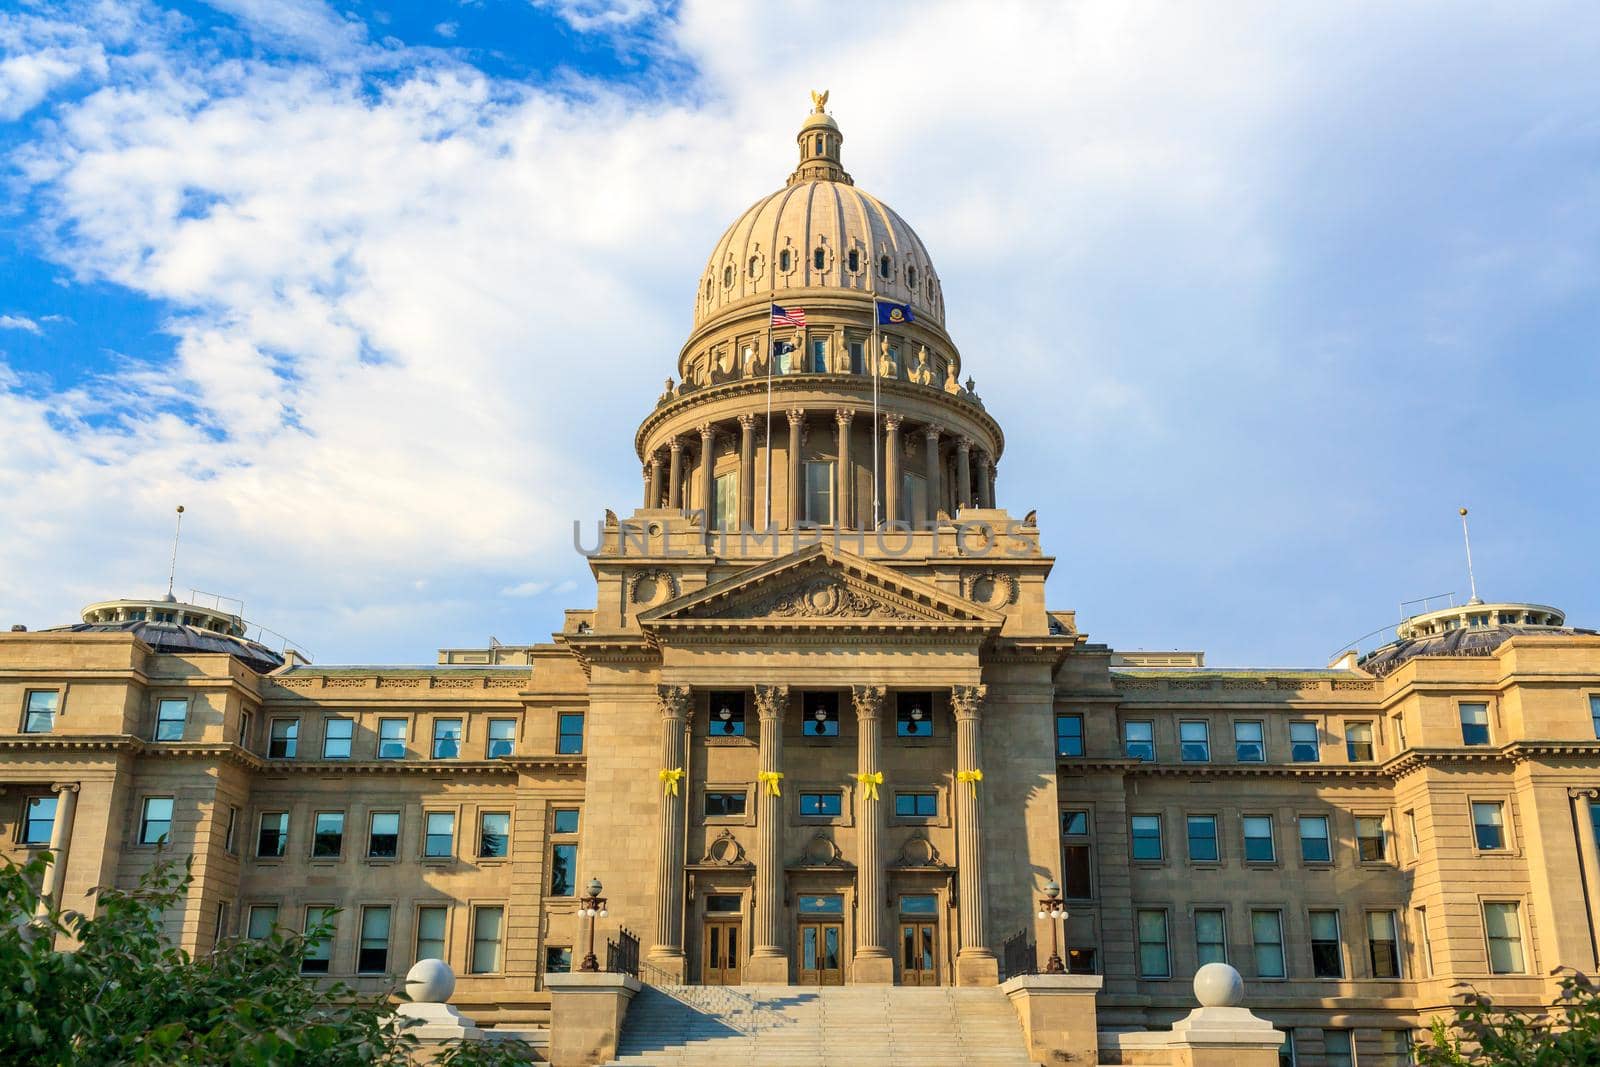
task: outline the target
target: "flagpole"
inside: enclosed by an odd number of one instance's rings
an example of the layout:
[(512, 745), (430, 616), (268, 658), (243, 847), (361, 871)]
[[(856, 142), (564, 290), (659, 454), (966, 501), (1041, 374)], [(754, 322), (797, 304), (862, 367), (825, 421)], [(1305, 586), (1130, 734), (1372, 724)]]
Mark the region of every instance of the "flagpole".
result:
[(877, 301), (874, 296), (872, 314), (872, 339), (867, 361), (867, 370), (872, 375), (873, 385), (873, 426), (872, 430), (873, 452), (873, 528), (877, 529), (881, 525), (879, 495), (879, 394), (878, 341), (878, 310)]
[(765, 334), (767, 373), (767, 392), (765, 446), (766, 469), (765, 476), (764, 526), (768, 530), (771, 526), (770, 514), (772, 497), (771, 477), (772, 465), (771, 436), (772, 404), (772, 377), (774, 357), (771, 342), (771, 329), (772, 311), (770, 301)]

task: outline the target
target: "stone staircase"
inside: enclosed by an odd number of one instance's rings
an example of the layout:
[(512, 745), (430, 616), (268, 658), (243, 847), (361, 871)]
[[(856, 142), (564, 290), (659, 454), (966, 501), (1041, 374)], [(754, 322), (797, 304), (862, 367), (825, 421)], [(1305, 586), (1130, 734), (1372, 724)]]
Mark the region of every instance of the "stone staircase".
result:
[(667, 1067), (680, 1064), (707, 1067), (864, 1067), (871, 1065), (969, 1065), (973, 1067), (1031, 1067), (1018, 1020), (1006, 997), (996, 988), (927, 988), (880, 986), (812, 987), (778, 986), (645, 986), (631, 1005), (623, 1027), (615, 1067)]

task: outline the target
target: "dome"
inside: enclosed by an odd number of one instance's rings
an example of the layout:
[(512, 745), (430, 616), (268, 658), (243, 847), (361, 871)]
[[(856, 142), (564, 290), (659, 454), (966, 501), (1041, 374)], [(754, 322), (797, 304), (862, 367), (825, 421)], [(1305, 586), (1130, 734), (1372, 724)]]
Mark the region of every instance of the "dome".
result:
[(220, 653), (234, 656), (258, 673), (266, 674), (284, 665), (284, 659), (279, 653), (257, 642), (241, 637), (180, 623), (139, 619), (108, 622), (86, 622), (51, 628), (50, 632), (95, 633), (130, 633), (157, 652), (166, 653)]
[[(1590, 636), (1596, 633), (1592, 630), (1560, 625), (1564, 618), (1557, 617), (1557, 625), (1545, 625), (1491, 621), (1485, 623), (1439, 629), (1408, 629), (1408, 635), (1371, 653), (1359, 662), (1360, 668), (1377, 677), (1385, 677), (1414, 658), (1489, 656), (1506, 641), (1516, 636)], [(1554, 609), (1540, 607), (1547, 612)]]

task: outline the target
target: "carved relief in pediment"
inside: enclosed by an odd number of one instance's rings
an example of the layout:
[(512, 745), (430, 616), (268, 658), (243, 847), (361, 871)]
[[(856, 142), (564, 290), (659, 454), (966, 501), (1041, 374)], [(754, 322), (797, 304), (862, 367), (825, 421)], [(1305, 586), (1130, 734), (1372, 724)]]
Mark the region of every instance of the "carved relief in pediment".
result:
[(881, 618), (916, 621), (929, 617), (908, 610), (866, 590), (848, 583), (838, 575), (823, 573), (801, 583), (743, 602), (735, 602), (711, 614), (712, 618), (847, 619)]

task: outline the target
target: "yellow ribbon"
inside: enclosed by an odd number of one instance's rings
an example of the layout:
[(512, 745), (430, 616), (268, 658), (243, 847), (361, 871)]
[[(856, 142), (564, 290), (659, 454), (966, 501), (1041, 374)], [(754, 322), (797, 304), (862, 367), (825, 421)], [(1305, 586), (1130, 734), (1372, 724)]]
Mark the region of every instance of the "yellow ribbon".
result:
[(679, 782), (685, 773), (684, 769), (680, 768), (664, 769), (659, 770), (658, 778), (663, 784), (664, 795), (671, 796), (679, 796)]
[(758, 775), (758, 781), (766, 786), (768, 795), (775, 796), (781, 796), (779, 782), (784, 776), (782, 772), (768, 771), (760, 771)]
[(864, 798), (870, 800), (879, 800), (878, 786), (885, 780), (882, 772), (855, 773), (854, 778), (862, 785)]
[(972, 796), (977, 796), (977, 791), (978, 783), (983, 780), (983, 773), (980, 768), (979, 769), (963, 770), (957, 772), (957, 780), (968, 784), (971, 790)]

